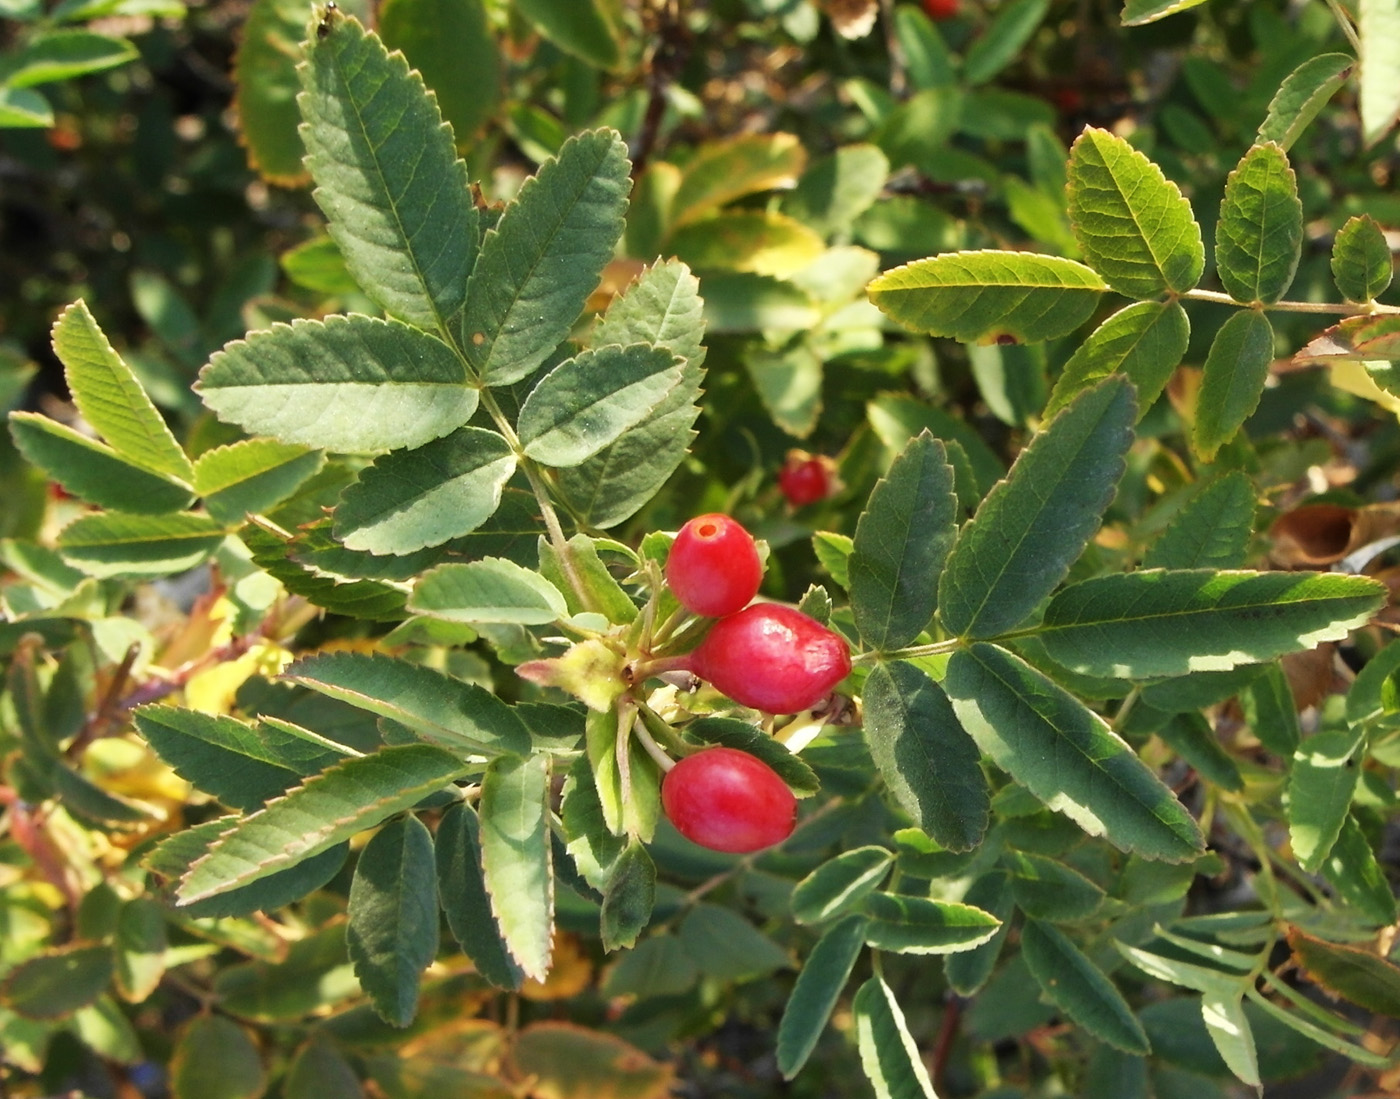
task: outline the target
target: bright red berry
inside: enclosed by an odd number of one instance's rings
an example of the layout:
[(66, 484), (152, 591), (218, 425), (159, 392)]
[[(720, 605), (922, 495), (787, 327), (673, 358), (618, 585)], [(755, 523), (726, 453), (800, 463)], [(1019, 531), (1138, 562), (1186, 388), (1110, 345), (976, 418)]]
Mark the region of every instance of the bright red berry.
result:
[(755, 757), (743, 751), (726, 747), (710, 747), (680, 760), (664, 777), (661, 792), (662, 804), (667, 817), (682, 835), (705, 848), (732, 853), (747, 853), (775, 845), (786, 839), (794, 829), (797, 807), (795, 797), (777, 773)]
[(724, 514), (707, 514), (692, 519), (683, 526), (672, 545), (666, 565), (666, 579), (673, 593), (682, 606), (696, 614), (712, 617), (722, 617), (739, 611), (753, 599), (761, 582), (762, 566), (754, 539), (742, 525)]
[(735, 702), (769, 713), (786, 714), (807, 710), (825, 698), (852, 669), (848, 642), (813, 619), (790, 607), (760, 602), (717, 622), (690, 656), (689, 669)]
[(779, 473), (778, 484), (783, 494), (793, 507), (799, 507), (819, 502), (832, 496), (838, 487), (835, 475), (835, 464), (830, 458), (813, 456), (802, 450), (792, 450)]
[(923, 9), (930, 18), (936, 21), (947, 20), (957, 15), (960, 7), (960, 0), (923, 0)]

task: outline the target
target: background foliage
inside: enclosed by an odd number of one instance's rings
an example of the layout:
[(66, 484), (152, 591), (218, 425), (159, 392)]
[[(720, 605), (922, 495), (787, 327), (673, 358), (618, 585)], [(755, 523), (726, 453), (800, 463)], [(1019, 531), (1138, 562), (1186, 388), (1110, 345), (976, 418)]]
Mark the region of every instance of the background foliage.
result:
[[(1278, 2), (971, 0), (936, 22), (917, 3), (852, 0), (398, 0), (317, 10), (286, 0), (194, 7), (141, 0), (49, 6), (0, 1), (0, 396), (12, 415), (2, 441), (0, 1072), (13, 1096), (629, 1095), (1174, 1096), (1386, 1094), (1394, 1090), (1396, 719), (1393, 550), (1400, 399), (1393, 276), (1400, 23), (1393, 0)], [(670, 530), (706, 509), (731, 512), (767, 543), (764, 597), (799, 604), (853, 641), (857, 669), (828, 707), (779, 720), (645, 674), (698, 637), (660, 581)], [(736, 859), (688, 845), (658, 813), (655, 751), (735, 745), (766, 759), (803, 799), (798, 831), (778, 849)], [(790, 507), (776, 474), (796, 446), (832, 459), (839, 478), (825, 501)]]

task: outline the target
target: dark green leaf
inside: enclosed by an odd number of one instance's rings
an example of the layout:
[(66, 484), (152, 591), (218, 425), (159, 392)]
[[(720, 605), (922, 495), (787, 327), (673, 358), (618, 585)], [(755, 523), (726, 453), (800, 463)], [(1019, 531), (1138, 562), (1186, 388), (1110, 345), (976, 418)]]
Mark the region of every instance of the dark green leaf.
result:
[(1171, 792), (1101, 720), (1070, 694), (1014, 656), (989, 644), (979, 644), (952, 654), (945, 685), (959, 719), (981, 749), (1050, 808), (1065, 813), (1090, 834), (1104, 836), (1119, 848), (1166, 861), (1182, 861), (1196, 857), (1204, 847), (1197, 823)]
[(850, 589), (857, 628), (866, 644), (878, 650), (896, 649), (913, 641), (931, 621), (936, 607), (938, 577), (956, 536), (957, 501), (953, 491), (954, 475), (943, 444), (926, 432), (912, 439), (873, 490), (857, 525), (850, 563)]
[(325, 459), (322, 453), (268, 439), (249, 439), (203, 452), (196, 463), (194, 485), (210, 514), (221, 522), (237, 525), (250, 513), (259, 513), (280, 503), (322, 468)]
[(226, 533), (222, 526), (207, 516), (188, 512), (178, 512), (161, 515), (135, 515), (118, 512), (99, 512), (85, 515), (73, 521), (58, 534), (57, 546), (65, 561), (90, 575), (98, 577), (156, 577), (176, 574), (200, 564), (222, 543)]
[(689, 737), (710, 744), (717, 744), (737, 749), (755, 756), (769, 766), (799, 795), (813, 794), (821, 787), (817, 777), (805, 761), (764, 730), (737, 719), (720, 717), (703, 717), (687, 725), (685, 731)]
[(864, 914), (869, 918), (865, 940), (875, 949), (908, 954), (944, 954), (971, 949), (989, 940), (1002, 924), (995, 916), (971, 905), (940, 901), (922, 897), (887, 893), (873, 893), (865, 899)]
[(790, 902), (793, 915), (800, 923), (816, 924), (846, 913), (857, 905), (885, 879), (894, 860), (893, 854), (884, 847), (866, 846), (843, 852), (817, 868), (794, 887)]
[(264, 1094), (267, 1084), (267, 1074), (259, 1050), (243, 1027), (223, 1015), (207, 1013), (198, 1015), (185, 1026), (176, 1044), (170, 1063), (170, 1093), (173, 1099), (257, 1099)]
[(1375, 613), (1385, 596), (1375, 580), (1338, 574), (1156, 569), (1095, 578), (1063, 589), (1047, 607), (1040, 635), (1053, 659), (1073, 670), (1094, 675), (1145, 677), (1181, 675), (1195, 670), (1225, 670), (1247, 663), (1266, 661), (1288, 652), (1305, 650), (1327, 640), (1338, 640)]
[(240, 133), (251, 167), (272, 182), (286, 186), (300, 186), (310, 179), (302, 161), (306, 151), (298, 131), (300, 116), (295, 97), (301, 86), (296, 71), (309, 13), (305, 0), (254, 0), (248, 11), (238, 52), (234, 61), (234, 104)]
[(680, 940), (703, 974), (725, 980), (744, 980), (767, 974), (791, 964), (786, 953), (768, 937), (760, 932), (745, 918), (731, 909), (716, 904), (702, 903), (692, 908), (681, 923)]
[(1083, 392), (1039, 433), (1018, 457), (1008, 477), (992, 489), (971, 521), (963, 527), (940, 580), (939, 605), (943, 626), (952, 633), (969, 638), (993, 637), (1020, 624), (1061, 581), (1098, 528), (1125, 467), (1123, 458), (1132, 442), (1136, 410), (1131, 387), (1123, 378), (1110, 378)]
[(1194, 494), (1144, 556), (1143, 567), (1150, 569), (1239, 568), (1244, 564), (1256, 508), (1256, 492), (1250, 478), (1241, 471), (1235, 470), (1218, 477)]
[(867, 679), (864, 692), (865, 734), (874, 760), (889, 790), (922, 829), (948, 850), (967, 851), (979, 843), (988, 825), (989, 800), (976, 746), (961, 726), (943, 690), (924, 673), (908, 663), (878, 664)]
[(1198, 396), (1192, 446), (1203, 462), (1212, 460), (1220, 447), (1229, 441), (1258, 405), (1274, 355), (1274, 336), (1272, 326), (1263, 312), (1243, 310), (1230, 317), (1216, 334), (1203, 367), (1203, 378)]
[(995, 870), (977, 877), (964, 895), (964, 902), (988, 912), (1001, 921), (1001, 925), (990, 939), (972, 949), (948, 955), (944, 959), (945, 973), (950, 987), (960, 995), (972, 996), (984, 986), (990, 977), (1009, 933), (1014, 909), (1014, 903), (1008, 874)]
[(937, 1099), (922, 1057), (910, 1033), (904, 1016), (890, 989), (879, 976), (872, 976), (857, 991), (852, 1007), (858, 1048), (865, 1073), (874, 1087), (877, 1099)]
[(1289, 928), (1288, 941), (1295, 957), (1310, 977), (1333, 995), (1339, 995), (1371, 1011), (1390, 1017), (1400, 1017), (1400, 968), (1373, 949), (1330, 942), (1306, 934), (1297, 927)]
[(1073, 1020), (1095, 1037), (1125, 1052), (1141, 1055), (1151, 1052), (1148, 1038), (1122, 995), (1105, 975), (1054, 926), (1029, 919), (1022, 930), (1022, 952), (1032, 974), (1048, 997)]
[(1357, 756), (1364, 741), (1364, 731), (1359, 729), (1321, 731), (1304, 740), (1295, 751), (1288, 780), (1286, 805), (1293, 853), (1300, 867), (1310, 874), (1320, 869), (1336, 841), (1346, 820), (1360, 774)]
[(396, 451), (378, 458), (343, 495), (335, 513), (334, 535), (349, 548), (380, 554), (406, 554), (460, 537), (480, 527), (498, 508), (504, 486), (516, 469), (516, 458), (506, 440), (495, 432), (466, 426), (414, 450)]
[(446, 122), (451, 125), (458, 148), (468, 148), (473, 138), (493, 114), (501, 97), (501, 57), (482, 0), (389, 0), (378, 9), (378, 29), (387, 47), (404, 52), (410, 66), (420, 72), (434, 96)]
[(632, 946), (650, 921), (655, 900), (656, 867), (643, 845), (634, 841), (627, 846), (613, 865), (604, 895), (601, 913), (601, 934), (604, 950), (611, 951)]
[(1104, 891), (1082, 874), (1065, 864), (1040, 855), (1020, 852), (1007, 852), (1000, 861), (1008, 873), (1016, 905), (1029, 917), (1060, 922), (1071, 922), (1092, 915), (1104, 898)]
[(777, 1035), (777, 1058), (780, 1072), (789, 1080), (796, 1076), (811, 1055), (865, 944), (866, 923), (861, 916), (851, 915), (828, 928), (806, 958), (783, 1012)]
[(630, 179), (625, 147), (615, 131), (590, 131), (568, 139), (556, 158), (545, 163), (535, 177), (527, 181), (486, 238), (467, 287), (467, 304), (463, 320), (463, 340), (469, 360), (487, 386), (506, 385), (531, 375), (568, 334), (621, 235)]
[(595, 66), (607, 69), (618, 67), (622, 60), (619, 32), (607, 13), (612, 6), (597, 0), (516, 0), (520, 15), (531, 22), (544, 36), (561, 49)]
[(279, 581), (289, 592), (304, 597), (312, 604), (340, 614), (374, 620), (399, 621), (403, 618), (405, 599), (402, 590), (374, 580), (345, 580), (290, 559), (289, 554), (295, 552), (297, 543), (284, 542), (277, 534), (249, 525), (240, 532), (240, 538), (249, 549), (255, 563)]
[(2, 81), (10, 88), (24, 88), (71, 79), (123, 65), (137, 58), (137, 48), (128, 40), (85, 30), (61, 29), (47, 31), (35, 36), (7, 57)]
[(1354, 816), (1349, 815), (1344, 822), (1337, 839), (1322, 866), (1322, 873), (1346, 905), (1351, 906), (1375, 926), (1388, 926), (1396, 922), (1397, 908), (1395, 896), (1375, 853)]
[[(478, 212), (472, 201), (465, 166), (456, 158), (451, 128), (443, 123), (434, 99), (426, 94), (422, 78), (355, 20), (329, 12), (312, 38), (301, 74), (304, 91), (298, 99), (305, 122), (300, 131), (307, 148), (306, 165), (318, 185), (314, 195), (328, 218), (328, 229), (356, 280), (390, 315), (453, 340), (457, 336), (468, 276), (476, 258)], [(432, 429), (425, 439), (443, 433)]]
[(989, 80), (1014, 60), (1042, 23), (1050, 6), (1049, 0), (1013, 0), (996, 8), (994, 17), (981, 35), (974, 40), (967, 50), (964, 62), (964, 77), (969, 84), (980, 84)]
[(1356, 61), (1352, 55), (1341, 53), (1328, 53), (1311, 58), (1299, 66), (1285, 78), (1269, 105), (1267, 114), (1256, 135), (1256, 143), (1275, 142), (1286, 151), (1317, 116), (1336, 92), (1346, 81)]
[(1244, 781), (1234, 760), (1221, 745), (1208, 720), (1198, 711), (1175, 714), (1156, 731), (1156, 735), (1202, 776), (1224, 789), (1236, 792), (1243, 791)]
[(1240, 703), (1247, 721), (1254, 734), (1269, 751), (1283, 758), (1291, 757), (1301, 738), (1298, 713), (1291, 687), (1285, 674), (1277, 664), (1271, 664), (1262, 674), (1251, 682), (1240, 696)]
[(432, 835), (416, 816), (407, 813), (383, 826), (360, 852), (350, 889), (348, 902), (347, 949), (358, 979), (381, 1018), (397, 1027), (408, 1026), (416, 1013), (422, 972), (436, 956), (438, 943), (438, 904)]
[(28, 1019), (61, 1019), (94, 1002), (108, 987), (114, 973), (114, 961), (111, 949), (107, 945), (89, 944), (74, 944), (45, 951), (22, 961), (9, 970), (0, 986), (0, 1003), (10, 1010)]
[(465, 774), (467, 769), (455, 754), (427, 745), (385, 747), (371, 756), (353, 757), (315, 777), (230, 827), (183, 876), (179, 890), (180, 903), (188, 905), (262, 879), (311, 857), (408, 808)]
[(1367, 214), (1351, 217), (1338, 233), (1333, 244), (1331, 268), (1336, 285), (1348, 301), (1369, 302), (1388, 289), (1393, 277), (1393, 261), (1389, 244), (1380, 225)]
[(449, 928), (463, 951), (484, 978), (498, 988), (514, 990), (519, 988), (524, 975), (510, 955), (501, 937), (485, 886), (481, 864), (480, 826), (475, 811), (464, 802), (457, 802), (444, 812), (435, 834), (435, 856), (439, 897)]

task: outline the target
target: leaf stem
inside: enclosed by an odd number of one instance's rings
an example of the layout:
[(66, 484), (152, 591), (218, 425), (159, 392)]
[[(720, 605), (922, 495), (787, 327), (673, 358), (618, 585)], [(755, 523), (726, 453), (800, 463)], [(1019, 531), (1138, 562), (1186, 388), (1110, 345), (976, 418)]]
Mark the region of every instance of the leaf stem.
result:
[[(1261, 308), (1266, 311), (1277, 311), (1327, 314), (1344, 316), (1400, 313), (1400, 307), (1371, 302), (1365, 303), (1306, 302), (1285, 300), (1262, 304)], [(1242, 308), (1249, 308), (1251, 304), (1240, 302), (1223, 292), (1194, 289), (1178, 295), (1183, 299), (1232, 305)]]
[(856, 666), (870, 665), (893, 660), (911, 660), (950, 653), (962, 646), (963, 642), (961, 638), (952, 638), (947, 640), (886, 651), (870, 651), (859, 653), (852, 658), (852, 664)]
[(664, 772), (668, 772), (675, 766), (675, 762), (670, 757), (652, 737), (641, 718), (640, 713), (633, 723), (633, 732), (642, 746)]
[(1359, 58), (1361, 54), (1361, 43), (1355, 27), (1352, 23), (1350, 15), (1338, 0), (1327, 0), (1328, 5), (1340, 25), (1343, 33), (1348, 40), (1353, 50)]

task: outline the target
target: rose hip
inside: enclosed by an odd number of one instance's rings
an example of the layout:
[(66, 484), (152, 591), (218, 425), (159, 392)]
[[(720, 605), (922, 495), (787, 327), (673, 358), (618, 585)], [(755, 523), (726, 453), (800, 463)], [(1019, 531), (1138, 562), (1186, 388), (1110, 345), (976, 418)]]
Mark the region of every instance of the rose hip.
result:
[(781, 843), (793, 832), (796, 816), (796, 799), (782, 779), (768, 766), (749, 753), (726, 747), (711, 747), (681, 759), (665, 776), (661, 789), (662, 805), (667, 817), (682, 835), (705, 848), (732, 853), (748, 853)]
[(681, 605), (696, 614), (717, 618), (732, 614), (746, 606), (756, 594), (762, 578), (762, 566), (754, 539), (742, 525), (724, 514), (707, 514), (692, 519), (683, 526), (672, 545), (665, 569), (668, 585)]
[(799, 507), (819, 502), (832, 496), (837, 489), (834, 464), (830, 458), (814, 456), (803, 451), (795, 450), (789, 453), (778, 477), (779, 488), (791, 506)]
[(772, 604), (755, 604), (716, 623), (690, 656), (688, 668), (734, 701), (768, 713), (787, 714), (809, 709), (826, 697), (851, 670), (850, 648), (845, 640), (813, 619), (790, 607)]

